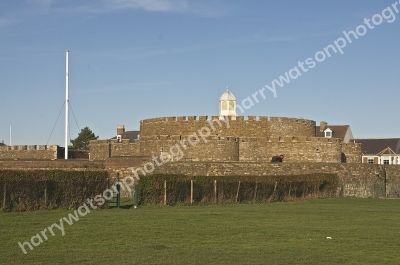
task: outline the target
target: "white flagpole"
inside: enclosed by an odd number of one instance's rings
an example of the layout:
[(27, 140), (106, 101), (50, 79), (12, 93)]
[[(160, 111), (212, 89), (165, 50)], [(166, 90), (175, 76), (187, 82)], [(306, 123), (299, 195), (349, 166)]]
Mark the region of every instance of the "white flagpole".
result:
[(67, 49), (66, 54), (66, 97), (65, 104), (66, 108), (65, 121), (65, 159), (68, 159), (68, 109), (69, 105), (68, 92), (68, 74), (69, 76), (68, 69), (68, 56), (69, 52)]

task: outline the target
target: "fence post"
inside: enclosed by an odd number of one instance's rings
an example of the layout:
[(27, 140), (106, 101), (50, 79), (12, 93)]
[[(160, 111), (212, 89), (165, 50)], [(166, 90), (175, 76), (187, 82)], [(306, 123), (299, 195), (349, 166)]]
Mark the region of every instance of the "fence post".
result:
[(214, 180), (214, 199), (216, 205), (217, 202), (217, 180)]
[(165, 179), (164, 184), (164, 205), (167, 205), (167, 182)]
[(290, 184), (288, 197), (290, 198), (291, 190), (291, 182), (290, 180)]
[(239, 191), (240, 187), (240, 183), (241, 183), (239, 180), (238, 187), (236, 197), (236, 203), (238, 201)]
[(276, 188), (277, 188), (277, 182), (275, 182), (275, 184), (272, 196), (270, 197), (272, 197), (272, 201), (274, 201)]
[(257, 191), (258, 181), (256, 181), (256, 183), (255, 188), (253, 201), (255, 202), (256, 201), (256, 197)]
[(191, 204), (193, 204), (193, 180), (191, 180)]
[(6, 206), (6, 183), (4, 184), (3, 197), (3, 208), (7, 207)]
[(134, 191), (133, 189), (134, 195), (133, 197), (134, 201), (134, 209), (136, 209), (138, 204), (138, 188), (136, 182), (134, 184)]
[(117, 208), (120, 208), (120, 188), (119, 177), (119, 173), (117, 173), (117, 183), (116, 187), (117, 191)]
[(45, 188), (44, 193), (45, 207), (47, 207), (47, 181), (45, 181)]

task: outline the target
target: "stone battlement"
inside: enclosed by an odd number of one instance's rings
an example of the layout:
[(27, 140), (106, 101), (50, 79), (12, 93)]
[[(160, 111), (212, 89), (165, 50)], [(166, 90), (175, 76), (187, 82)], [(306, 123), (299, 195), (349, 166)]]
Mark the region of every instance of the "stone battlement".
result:
[[(157, 135), (155, 136), (145, 136), (140, 138), (140, 142), (148, 141), (161, 140), (170, 140), (179, 141), (184, 139), (186, 140), (192, 135)], [(198, 136), (202, 141), (207, 140), (205, 141), (221, 140), (225, 141), (238, 142), (239, 138), (232, 136)]]
[(57, 145), (14, 145), (10, 146), (0, 146), (0, 151), (17, 151), (15, 150), (23, 151), (27, 151), (44, 150), (54, 150), (54, 148), (57, 148)]
[(315, 121), (310, 120), (284, 117), (248, 116), (246, 120), (244, 116), (226, 116), (227, 120), (220, 120), (218, 116), (211, 116), (211, 120), (206, 116), (180, 116), (178, 117), (165, 117), (146, 119), (141, 121), (140, 126), (140, 133), (141, 137), (162, 135), (189, 135), (198, 132), (204, 128), (210, 130), (210, 136), (225, 136), (230, 135), (236, 137), (267, 137), (265, 136), (276, 137), (299, 136), (311, 137), (315, 136)]
[[(293, 123), (291, 122), (300, 123), (311, 123), (315, 124), (315, 121), (310, 120), (306, 119), (295, 118), (285, 117), (279, 117), (259, 116), (225, 116), (231, 121), (249, 121), (272, 122), (286, 122)], [(181, 121), (206, 121), (210, 120), (219, 119), (219, 116), (171, 116), (169, 117), (161, 117), (145, 119), (140, 122), (143, 123), (162, 122)]]
[(14, 145), (10, 146), (0, 146), (0, 159), (42, 159), (46, 160), (53, 159), (57, 159), (58, 152), (60, 147), (56, 145)]
[(241, 137), (240, 140), (242, 142), (258, 141), (263, 142), (282, 143), (286, 142), (295, 143), (308, 143), (306, 142), (315, 143), (328, 143), (341, 145), (341, 140), (338, 138), (313, 137), (296, 136), (293, 136), (291, 137)]

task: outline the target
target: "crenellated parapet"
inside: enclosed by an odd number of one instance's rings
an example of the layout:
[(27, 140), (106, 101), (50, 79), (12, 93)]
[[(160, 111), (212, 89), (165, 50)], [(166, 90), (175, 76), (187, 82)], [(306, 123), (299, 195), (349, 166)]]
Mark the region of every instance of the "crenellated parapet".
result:
[(0, 146), (0, 159), (28, 159), (37, 160), (35, 159), (52, 160), (57, 159), (57, 155), (60, 147), (56, 145), (13, 145), (11, 146)]
[(218, 116), (180, 116), (176, 117), (166, 117), (146, 119), (141, 121), (140, 125), (141, 137), (156, 135), (189, 135), (197, 132), (203, 128), (210, 128), (211, 135), (220, 136), (233, 135), (237, 137), (263, 137), (268, 136), (272, 137), (285, 136), (315, 136), (315, 121), (304, 119), (281, 117), (253, 116), (227, 116), (222, 119)]

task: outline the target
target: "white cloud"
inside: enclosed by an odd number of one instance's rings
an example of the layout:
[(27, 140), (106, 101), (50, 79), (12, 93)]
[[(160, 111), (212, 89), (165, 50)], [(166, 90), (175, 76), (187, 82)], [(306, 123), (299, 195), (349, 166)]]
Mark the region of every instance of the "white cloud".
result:
[(81, 15), (101, 15), (106, 13), (110, 13), (122, 11), (143, 10), (149, 12), (158, 12), (169, 13), (186, 14), (198, 16), (213, 17), (217, 17), (226, 14), (226, 8), (215, 2), (206, 0), (199, 1), (177, 0), (108, 0), (86, 1), (80, 1), (76, 2), (71, 1), (49, 0), (28, 0), (25, 5), (7, 6), (1, 10), (9, 18), (11, 17), (15, 19), (0, 18), (0, 29), (11, 25), (17, 22), (23, 22), (38, 17), (64, 17), (72, 14)]
[(170, 12), (182, 12), (188, 10), (189, 6), (185, 0), (103, 0), (107, 8), (114, 9), (142, 9), (147, 11)]
[(14, 19), (2, 18), (0, 18), (0, 28), (3, 28), (8, 26), (12, 24), (18, 23), (18, 21)]
[(226, 14), (226, 6), (222, 6), (220, 3), (213, 1), (208, 1), (204, 0), (200, 1), (176, 0), (102, 0), (104, 12), (111, 11), (119, 10), (140, 9), (151, 12), (159, 12), (182, 13), (193, 14), (198, 16), (215, 17), (222, 16)]
[(52, 0), (35, 0), (35, 2), (34, 0), (35, 4), (39, 5), (39, 6), (48, 8), (49, 7), (53, 4), (54, 1)]

